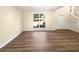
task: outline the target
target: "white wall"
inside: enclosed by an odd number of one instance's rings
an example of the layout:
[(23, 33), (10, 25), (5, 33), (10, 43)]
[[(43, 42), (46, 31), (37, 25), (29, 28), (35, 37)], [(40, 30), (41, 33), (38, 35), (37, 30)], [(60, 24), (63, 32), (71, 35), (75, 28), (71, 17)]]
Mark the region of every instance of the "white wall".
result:
[(23, 20), (23, 24), (22, 22), (23, 26), (23, 30), (29, 31), (34, 29), (32, 28), (33, 26), (33, 20), (32, 15), (32, 11), (23, 11), (23, 16), (22, 14)]
[(22, 32), (21, 23), (21, 11), (15, 7), (7, 7), (3, 6), (2, 8), (0, 5), (0, 48), (4, 46), (6, 44), (13, 39), (19, 34)]
[(68, 18), (70, 10), (69, 12), (70, 7), (69, 9), (69, 7), (64, 7), (60, 9), (59, 9), (55, 12), (56, 16), (55, 19), (56, 17), (56, 29), (69, 29), (70, 25), (69, 23), (70, 21)]
[[(79, 32), (79, 7), (74, 7), (74, 9), (77, 8), (77, 10), (73, 10), (72, 14), (70, 14), (66, 17), (66, 21), (67, 19), (69, 23), (69, 28), (67, 28), (73, 31), (78, 32)], [(78, 16), (75, 16), (74, 12), (76, 12)]]
[[(45, 13), (46, 15), (46, 21), (45, 19), (46, 23), (46, 29), (44, 30), (49, 30), (62, 29), (68, 29), (69, 27), (68, 20), (66, 20), (69, 12), (69, 7), (63, 7), (55, 11), (51, 10), (47, 10), (46, 12), (46, 10), (42, 11), (37, 10), (39, 11), (33, 11), (29, 10), (28, 12), (28, 10), (24, 10), (23, 13), (23, 30), (26, 31), (32, 31), (33, 29), (33, 13)], [(60, 14), (61, 14), (65, 15), (61, 18), (62, 17), (58, 15)], [(61, 19), (62, 21), (63, 22), (60, 21)], [(58, 23), (62, 22), (61, 23), (61, 24)], [(59, 20), (59, 18), (60, 18), (60, 19)], [(64, 26), (61, 26), (62, 25)]]
[(76, 14), (70, 15), (73, 17), (71, 17), (73, 21), (74, 22), (76, 22), (72, 24), (76, 26), (73, 26), (72, 30), (78, 32), (79, 32), (79, 6), (75, 6), (74, 9), (77, 9), (72, 11)]
[(69, 21), (70, 19), (70, 25), (69, 29), (73, 31), (76, 31), (77, 33), (77, 19), (71, 15), (69, 15), (68, 18)]

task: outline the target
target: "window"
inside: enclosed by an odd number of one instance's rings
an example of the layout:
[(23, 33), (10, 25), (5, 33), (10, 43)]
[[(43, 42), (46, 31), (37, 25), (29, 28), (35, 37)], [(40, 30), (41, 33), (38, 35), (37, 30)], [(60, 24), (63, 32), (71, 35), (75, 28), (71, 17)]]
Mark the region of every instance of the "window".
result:
[(33, 14), (33, 24), (34, 22), (33, 28), (45, 28), (45, 15), (41, 13), (42, 14)]

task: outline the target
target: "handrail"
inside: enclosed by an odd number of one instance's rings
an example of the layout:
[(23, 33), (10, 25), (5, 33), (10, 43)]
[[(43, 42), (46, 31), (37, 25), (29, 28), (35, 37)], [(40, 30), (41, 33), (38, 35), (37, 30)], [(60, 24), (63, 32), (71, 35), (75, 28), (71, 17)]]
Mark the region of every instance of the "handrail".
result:
[(75, 14), (69, 14), (72, 16), (79, 20), (79, 17), (74, 15)]

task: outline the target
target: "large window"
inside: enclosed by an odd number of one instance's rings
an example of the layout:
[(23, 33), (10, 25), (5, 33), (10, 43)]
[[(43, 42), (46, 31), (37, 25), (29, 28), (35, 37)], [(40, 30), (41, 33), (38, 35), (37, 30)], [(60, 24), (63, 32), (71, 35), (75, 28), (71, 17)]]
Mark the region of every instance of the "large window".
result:
[(39, 14), (33, 14), (33, 19), (34, 17), (33, 21), (34, 25), (33, 24), (33, 28), (45, 28), (45, 14), (41, 14), (43, 13)]

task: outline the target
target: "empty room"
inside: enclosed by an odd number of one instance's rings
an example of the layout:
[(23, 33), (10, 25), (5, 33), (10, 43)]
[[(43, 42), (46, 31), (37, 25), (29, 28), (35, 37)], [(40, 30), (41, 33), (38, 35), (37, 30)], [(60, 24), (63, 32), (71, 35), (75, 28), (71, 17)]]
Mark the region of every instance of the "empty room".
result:
[(79, 6), (0, 6), (0, 52), (69, 52), (73, 51), (71, 52), (79, 51)]

